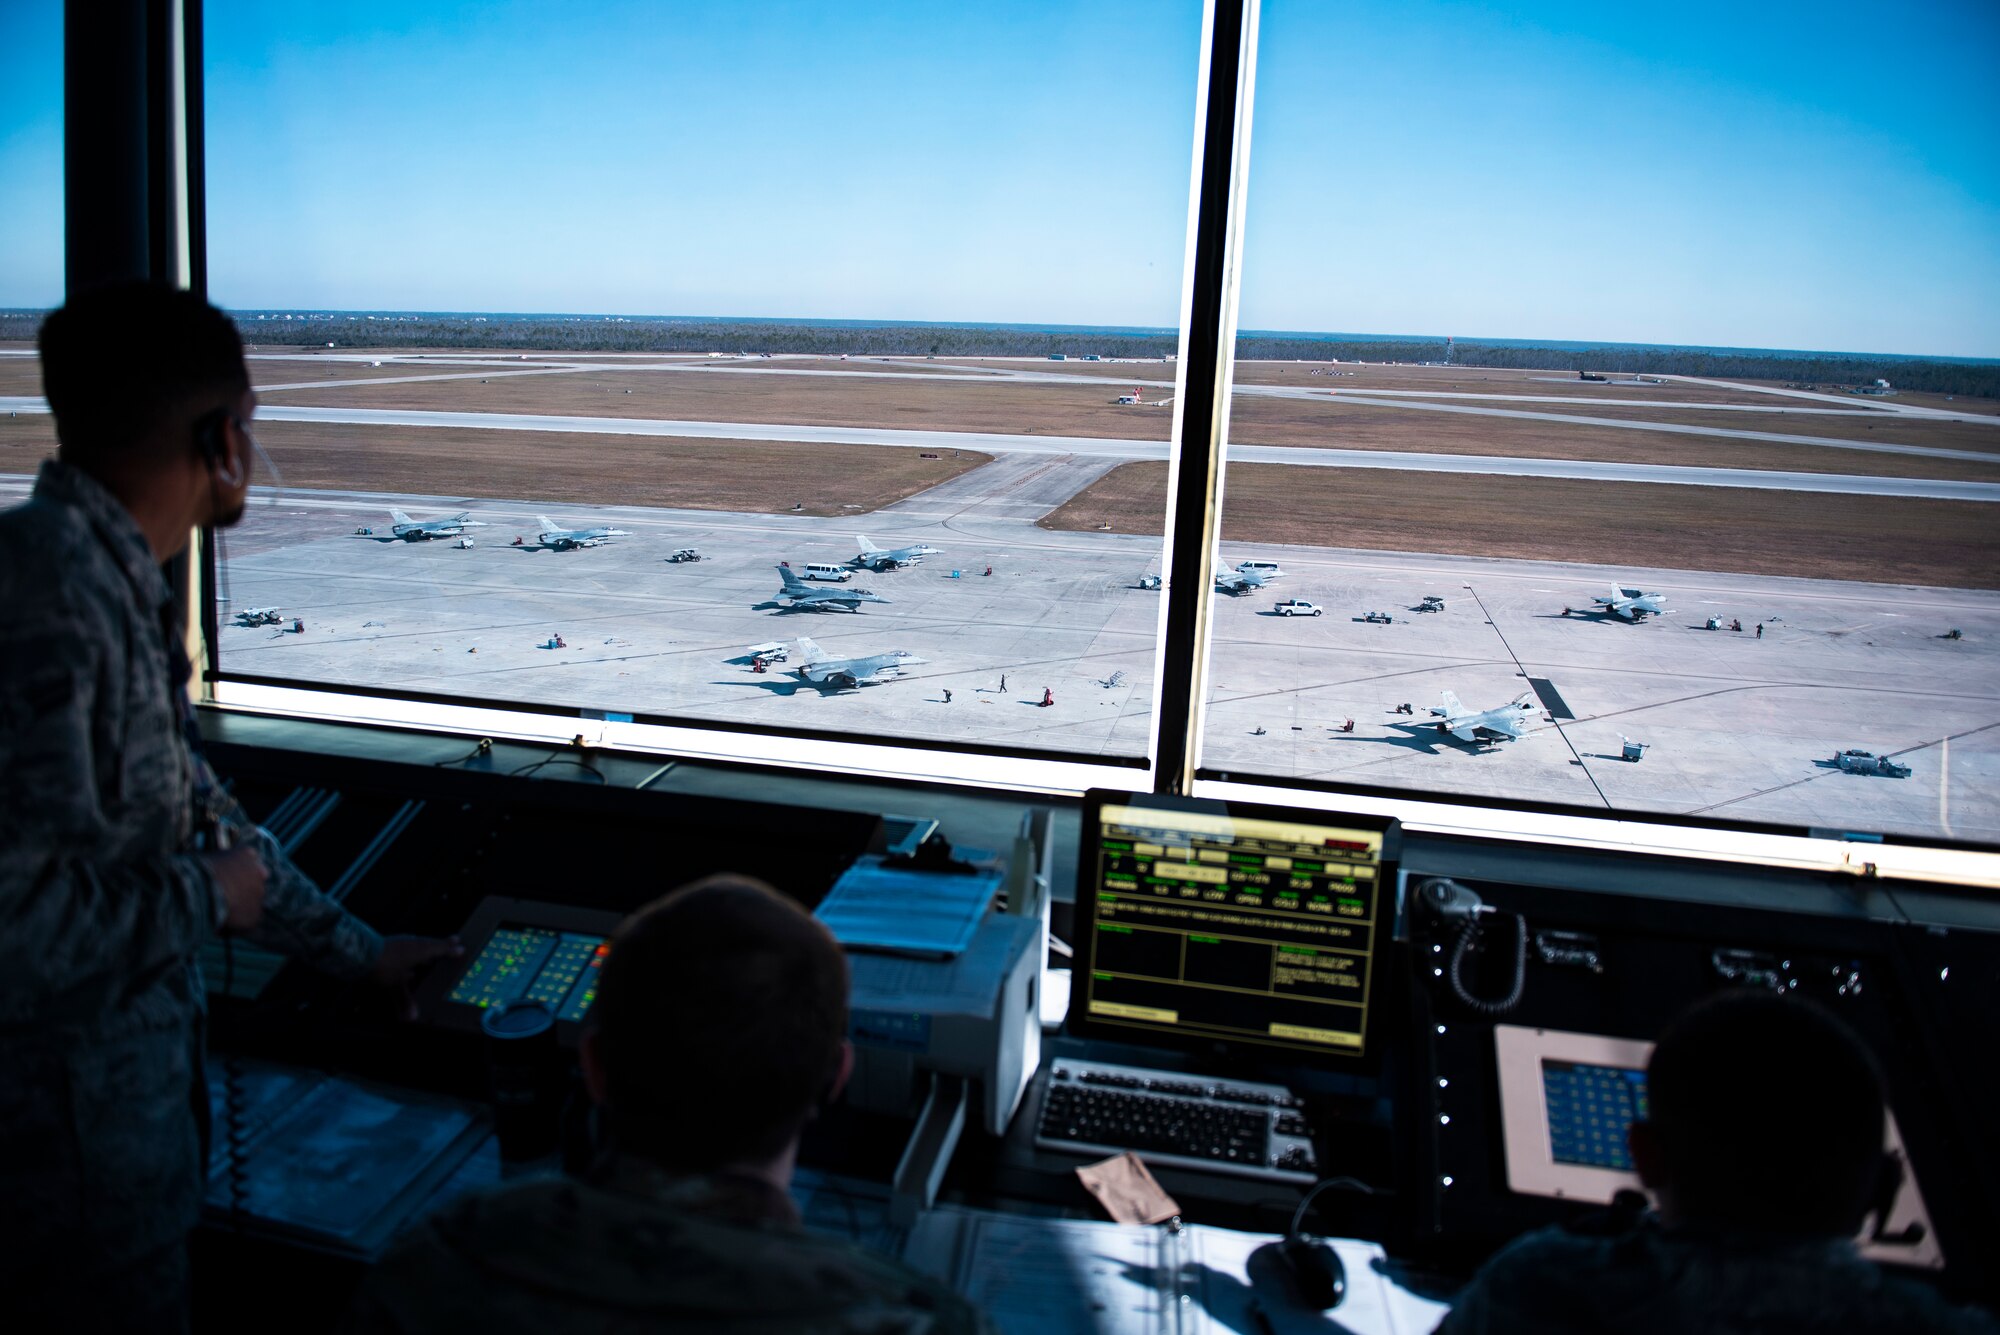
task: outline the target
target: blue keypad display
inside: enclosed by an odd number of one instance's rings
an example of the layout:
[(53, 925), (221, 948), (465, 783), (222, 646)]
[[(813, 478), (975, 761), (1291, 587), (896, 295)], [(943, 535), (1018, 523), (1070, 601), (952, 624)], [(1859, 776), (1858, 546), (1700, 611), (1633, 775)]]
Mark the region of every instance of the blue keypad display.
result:
[(1542, 1074), (1551, 1156), (1558, 1163), (1625, 1171), (1633, 1169), (1627, 1142), (1627, 1131), (1632, 1122), (1647, 1117), (1646, 1075), (1643, 1070), (1546, 1060), (1542, 1061)]

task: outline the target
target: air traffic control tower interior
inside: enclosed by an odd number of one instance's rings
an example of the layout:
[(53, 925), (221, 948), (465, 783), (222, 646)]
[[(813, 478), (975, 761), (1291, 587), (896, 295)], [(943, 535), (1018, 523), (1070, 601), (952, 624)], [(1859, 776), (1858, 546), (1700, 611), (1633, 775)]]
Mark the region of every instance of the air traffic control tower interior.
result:
[[(460, 936), (466, 953), (424, 979), (411, 1020), (392, 1003), (243, 946), (206, 951), (214, 1144), (206, 1215), (194, 1245), (197, 1328), (328, 1329), (397, 1230), (458, 1194), (589, 1160), (574, 1056), (616, 924), (672, 887), (721, 870), (760, 876), (826, 918), (851, 948), (856, 1072), (845, 1097), (808, 1128), (796, 1190), (807, 1225), (920, 1259), (1025, 1330), (1021, 1272), (981, 1264), (972, 1221), (1018, 1224), (1014, 1248), (1094, 1248), (1106, 1214), (1076, 1170), (1132, 1150), (1217, 1258), (1246, 1234), (1242, 1282), (1273, 1312), (1298, 1298), (1250, 1249), (1296, 1229), (1345, 1241), (1350, 1296), (1379, 1280), (1381, 1307), (1351, 1329), (1409, 1329), (1382, 1312), (1437, 1316), (1478, 1264), (1528, 1230), (1579, 1220), (1639, 1183), (1623, 1131), (1647, 1110), (1646, 1059), (1668, 1021), (1708, 995), (1750, 988), (1809, 998), (1859, 1032), (1883, 1068), (1903, 1182), (1856, 1239), (1865, 1254), (1962, 1300), (1994, 1302), (2000, 1252), (2000, 1065), (2000, 855), (1989, 848), (1667, 819), (1633, 822), (1522, 805), (1236, 778), (1199, 766), (1200, 634), (1213, 583), (1201, 542), (1179, 541), (1167, 555), (1155, 739), (1142, 766), (1052, 765), (1002, 751), (986, 779), (966, 746), (782, 738), (707, 726), (683, 745), (569, 744), (570, 732), (602, 733), (603, 714), (413, 715), (407, 726), (352, 722), (300, 690), (295, 707), (229, 708), (198, 682), (205, 749), (244, 806), (318, 883), (382, 932)], [(200, 2), (126, 1), (72, 9), (67, 25), (67, 265), (72, 288), (110, 277), (155, 277), (204, 289)], [(1241, 172), (1237, 92), (1256, 4), (1207, 7), (1172, 531), (1210, 535), (1229, 284), (1232, 176)], [(533, 1075), (481, 1021), (523, 1000), (543, 1003), (554, 1035)], [(1110, 1291), (1057, 1267), (1036, 1299), (1103, 1309)], [(175, 573), (198, 605), (212, 605), (213, 544)]]

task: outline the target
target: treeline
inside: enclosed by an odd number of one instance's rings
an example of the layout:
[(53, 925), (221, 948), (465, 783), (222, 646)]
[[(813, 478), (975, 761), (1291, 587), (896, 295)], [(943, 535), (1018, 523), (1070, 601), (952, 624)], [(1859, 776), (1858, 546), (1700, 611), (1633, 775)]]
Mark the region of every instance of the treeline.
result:
[[(1558, 348), (1458, 341), (1450, 350), (1451, 364), (1481, 368), (1580, 371), (1610, 375), (1678, 375), (1830, 386), (1858, 386), (1884, 378), (1896, 389), (1989, 398), (2000, 397), (2000, 363), (1971, 363), (1845, 354), (1792, 356), (1674, 347)], [(1239, 359), (1442, 363), (1446, 357), (1445, 341), (1343, 341), (1242, 335), (1236, 344)]]
[[(247, 343), (261, 345), (576, 352), (699, 352), (852, 355), (1162, 358), (1176, 355), (1179, 340), (1171, 333), (987, 326), (818, 324), (772, 321), (524, 315), (355, 315), (344, 313), (243, 311), (236, 315)], [(1886, 379), (1897, 389), (2000, 399), (2000, 364), (1853, 355), (1785, 355), (1669, 347), (1559, 348), (1459, 341), (1449, 350), (1453, 364), (1474, 367), (1590, 372), (1594, 374), (1683, 375), (1848, 387)], [(1441, 363), (1448, 353), (1443, 339), (1367, 340), (1245, 334), (1236, 341), (1238, 359)], [(40, 324), (41, 311), (0, 311), (0, 339), (31, 340)]]

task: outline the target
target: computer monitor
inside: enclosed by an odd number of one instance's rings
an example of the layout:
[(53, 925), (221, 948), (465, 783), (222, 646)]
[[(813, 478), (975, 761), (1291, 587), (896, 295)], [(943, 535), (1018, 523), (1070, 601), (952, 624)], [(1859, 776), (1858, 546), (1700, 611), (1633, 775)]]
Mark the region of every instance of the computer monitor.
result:
[(1372, 976), (1389, 920), (1400, 840), (1398, 822), (1387, 818), (1302, 812), (1221, 801), (1093, 791), (1085, 799), (1076, 925), (1081, 941), (1071, 1012), (1072, 1030), (1109, 1039), (1210, 1050), (1222, 1044), (1354, 1060), (1367, 1053)]

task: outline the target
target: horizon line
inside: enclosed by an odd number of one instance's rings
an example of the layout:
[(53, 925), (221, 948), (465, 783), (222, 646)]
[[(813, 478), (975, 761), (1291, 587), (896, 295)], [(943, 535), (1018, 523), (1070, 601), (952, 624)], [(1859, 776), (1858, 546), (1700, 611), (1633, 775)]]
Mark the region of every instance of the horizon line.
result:
[[(839, 317), (654, 314), (569, 311), (427, 310), (408, 308), (274, 307), (238, 307), (231, 315), (302, 315), (350, 317), (470, 318), (515, 321), (539, 319), (615, 323), (786, 325), (813, 327), (985, 329), (1102, 336), (1179, 337), (1180, 330), (1173, 326)], [(1544, 347), (1567, 351), (1602, 349), (1669, 350), (1848, 360), (1878, 359), (2000, 365), (2000, 357), (1671, 342), (1483, 335), (1402, 334), (1238, 328), (1236, 337), (1326, 342), (1463, 344), (1469, 346)], [(55, 307), (0, 307), (0, 317), (45, 315)]]

